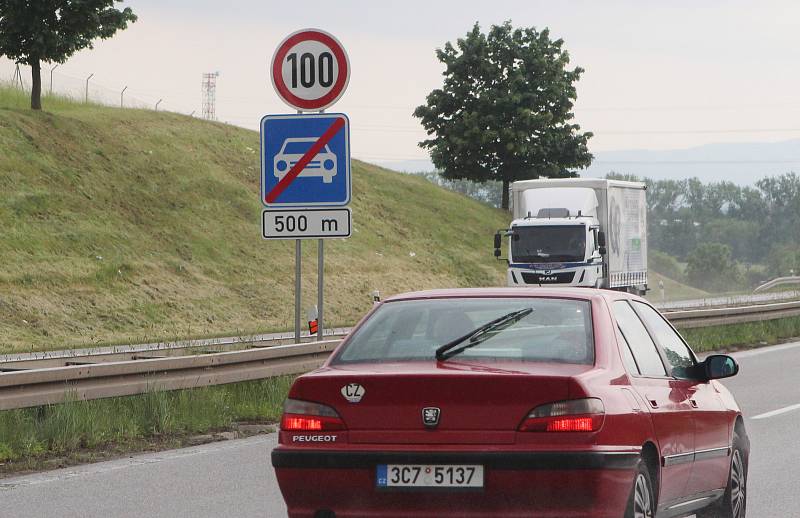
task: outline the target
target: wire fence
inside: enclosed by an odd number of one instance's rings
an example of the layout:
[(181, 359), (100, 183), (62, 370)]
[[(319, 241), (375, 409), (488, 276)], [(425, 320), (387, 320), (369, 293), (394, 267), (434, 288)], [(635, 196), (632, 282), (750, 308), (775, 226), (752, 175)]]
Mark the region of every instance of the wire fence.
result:
[[(49, 66), (44, 63), (41, 73), (43, 95), (53, 94), (68, 98), (78, 102), (88, 102), (110, 106), (167, 111), (188, 115), (197, 116), (201, 113), (201, 102), (200, 81), (198, 76), (198, 89), (195, 103), (178, 93), (161, 92), (145, 88), (140, 85), (113, 85), (114, 80), (104, 76), (100, 73), (88, 74), (84, 77), (79, 77), (59, 71), (57, 66)], [(9, 60), (2, 58), (0, 62), (0, 80), (29, 93), (32, 87), (31, 70), (29, 66), (16, 64)]]

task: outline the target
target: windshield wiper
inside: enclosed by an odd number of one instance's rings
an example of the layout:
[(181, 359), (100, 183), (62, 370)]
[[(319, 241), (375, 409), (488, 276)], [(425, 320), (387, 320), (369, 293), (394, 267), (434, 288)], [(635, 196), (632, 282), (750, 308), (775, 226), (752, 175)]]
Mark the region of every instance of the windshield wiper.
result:
[[(534, 311), (533, 308), (526, 308), (509, 313), (487, 323), (473, 330), (468, 333), (437, 348), (436, 353), (436, 359), (441, 361), (460, 353), (465, 350), (481, 343), (500, 331), (514, 324)], [(467, 343), (458, 347), (463, 342)]]

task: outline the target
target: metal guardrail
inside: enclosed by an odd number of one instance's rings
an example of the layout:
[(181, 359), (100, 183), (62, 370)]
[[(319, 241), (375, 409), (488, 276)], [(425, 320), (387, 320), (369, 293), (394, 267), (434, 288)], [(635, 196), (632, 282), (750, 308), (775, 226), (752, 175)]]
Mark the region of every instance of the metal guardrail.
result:
[(771, 280), (757, 287), (752, 291), (755, 293), (759, 293), (759, 292), (768, 290), (778, 286), (787, 285), (796, 285), (800, 284), (800, 276), (788, 276), (784, 277), (779, 277)]
[[(138, 360), (218, 352), (248, 348), (257, 348), (291, 344), (295, 344), (293, 332), (244, 335), (229, 337), (158, 342), (130, 345), (105, 346), (90, 348), (47, 351), (28, 353), (4, 354), (0, 356), (0, 372), (38, 368), (43, 368), (117, 361)], [(331, 339), (344, 336), (349, 332), (349, 328), (333, 328), (324, 330), (324, 338)], [(304, 332), (299, 342), (317, 341), (317, 337)]]
[(796, 290), (789, 290), (777, 292), (744, 294), (732, 295), (734, 294), (709, 297), (698, 299), (691, 299), (661, 302), (662, 301), (651, 301), (655, 307), (662, 311), (666, 311), (696, 309), (700, 309), (714, 307), (723, 307), (742, 306), (796, 300), (800, 300), (800, 291)]
[(663, 312), (664, 316), (677, 328), (694, 328), (769, 320), (796, 316), (800, 316), (800, 301), (730, 307), (726, 308), (718, 308), (698, 309)]
[[(202, 387), (306, 372), (320, 366), (342, 339), (287, 345), (257, 346), (242, 350), (215, 352), (168, 357), (133, 358), (120, 361), (105, 361), (99, 356), (67, 356), (66, 365), (41, 367), (41, 359), (20, 360), (13, 362), (0, 362), (0, 410), (55, 404), (69, 400), (87, 400), (146, 393), (153, 390), (173, 390)], [(665, 316), (678, 328), (692, 328), (775, 319), (800, 315), (800, 301), (732, 307), (684, 310), (665, 312)]]
[(341, 340), (331, 340), (311, 343), (176, 357), (99, 363), (90, 365), (77, 365), (0, 373), (0, 410), (5, 410), (59, 403), (69, 400), (88, 400), (145, 393), (154, 390), (173, 390), (203, 387), (305, 372), (319, 367)]

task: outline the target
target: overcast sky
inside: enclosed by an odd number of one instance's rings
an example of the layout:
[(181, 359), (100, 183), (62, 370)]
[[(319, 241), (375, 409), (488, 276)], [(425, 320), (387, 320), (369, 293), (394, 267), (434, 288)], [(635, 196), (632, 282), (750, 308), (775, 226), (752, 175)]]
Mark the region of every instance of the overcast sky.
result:
[[(472, 1), (373, 1), (178, 0), (129, 0), (120, 5), (133, 7), (140, 20), (111, 40), (98, 43), (93, 51), (81, 51), (54, 73), (55, 89), (79, 94), (85, 77), (93, 72), (90, 95), (118, 103), (120, 89), (127, 85), (126, 98), (130, 104), (153, 105), (162, 98), (161, 108), (188, 113), (201, 108), (201, 73), (219, 70), (217, 110), (219, 120), (255, 129), (263, 114), (290, 112), (273, 91), (267, 66), (277, 44), (288, 34), (303, 27), (321, 27), (337, 36), (349, 53), (352, 69), (349, 90), (331, 110), (345, 112), (351, 117), (353, 156), (376, 161), (426, 158), (416, 143), (426, 136), (411, 113), (431, 89), (440, 86), (442, 68), (435, 57), (434, 49), (465, 34), (477, 20), (484, 27), (510, 19), (515, 26), (549, 27), (553, 36), (564, 38), (574, 64), (587, 69), (578, 85), (577, 122), (597, 135), (589, 143), (593, 151), (636, 148), (674, 149), (714, 142), (777, 141), (800, 137), (800, 29), (800, 2), (718, 0), (653, 2), (641, 1)], [(1, 77), (10, 79), (14, 66), (6, 60), (0, 62)], [(45, 66), (45, 89), (50, 83)]]

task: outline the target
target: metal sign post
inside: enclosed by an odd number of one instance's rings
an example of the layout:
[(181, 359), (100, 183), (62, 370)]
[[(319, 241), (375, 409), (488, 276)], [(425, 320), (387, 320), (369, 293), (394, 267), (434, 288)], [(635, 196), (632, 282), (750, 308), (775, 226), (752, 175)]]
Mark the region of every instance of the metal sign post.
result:
[[(273, 56), (270, 68), (273, 87), (283, 101), (297, 110), (298, 115), (275, 115), (263, 117), (261, 125), (261, 200), (267, 208), (262, 212), (262, 238), (267, 239), (295, 239), (295, 341), (300, 342), (301, 316), (301, 239), (318, 239), (317, 341), (324, 340), (324, 239), (351, 237), (351, 213), (348, 205), (351, 197), (350, 170), (349, 123), (345, 114), (325, 114), (324, 110), (339, 99), (348, 85), (350, 74), (349, 58), (341, 44), (333, 35), (318, 29), (305, 29), (291, 34), (282, 41)], [(308, 111), (319, 111), (318, 115), (302, 115)]]
[(318, 239), (318, 302), (317, 300), (318, 308), (318, 315), (317, 319), (318, 323), (317, 341), (322, 341), (324, 332), (324, 320), (323, 316), (324, 300), (324, 239)]
[(302, 255), (301, 244), (302, 240), (296, 238), (295, 243), (295, 322), (294, 331), (295, 343), (300, 343), (301, 325), (300, 313), (301, 311), (301, 263)]

